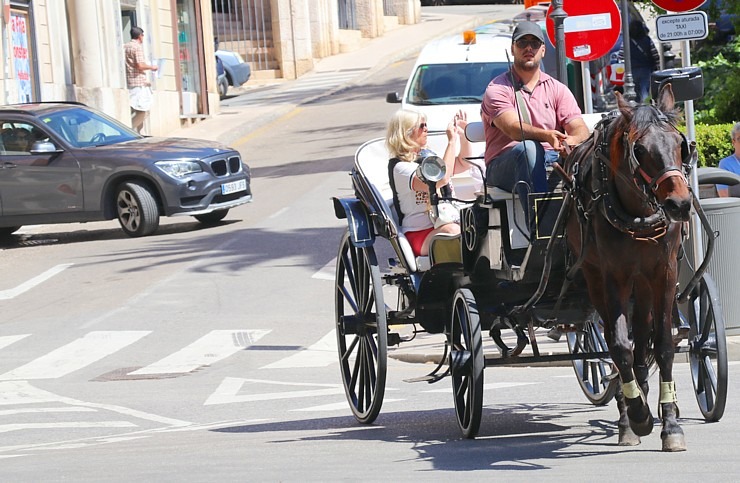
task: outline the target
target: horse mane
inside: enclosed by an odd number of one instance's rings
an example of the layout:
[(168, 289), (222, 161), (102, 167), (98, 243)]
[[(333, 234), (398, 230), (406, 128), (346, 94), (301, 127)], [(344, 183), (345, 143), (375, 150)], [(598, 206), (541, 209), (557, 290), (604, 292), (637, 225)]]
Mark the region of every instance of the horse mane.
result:
[(675, 107), (670, 110), (662, 111), (658, 109), (655, 105), (631, 105), (626, 103), (620, 103), (619, 107), (620, 113), (608, 133), (610, 136), (610, 148), (611, 168), (613, 172), (616, 172), (622, 160), (626, 159), (620, 133), (626, 133), (630, 140), (634, 140), (642, 136), (649, 127), (658, 124), (667, 124), (675, 128), (680, 117), (680, 113)]

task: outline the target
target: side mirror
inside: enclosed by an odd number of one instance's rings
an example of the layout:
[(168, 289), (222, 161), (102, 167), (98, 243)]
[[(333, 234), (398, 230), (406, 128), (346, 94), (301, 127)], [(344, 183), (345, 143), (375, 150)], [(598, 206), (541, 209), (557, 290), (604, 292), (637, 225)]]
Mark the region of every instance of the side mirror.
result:
[(671, 83), (675, 101), (683, 101), (699, 99), (703, 96), (703, 78), (701, 68), (693, 66), (691, 67), (668, 69), (656, 71), (651, 74), (651, 97), (656, 100), (662, 86), (667, 83)]
[(55, 144), (47, 139), (33, 142), (30, 152), (32, 154), (45, 154), (58, 153), (63, 152)]
[(386, 95), (386, 102), (389, 103), (401, 103), (401, 99), (398, 93), (399, 92), (391, 92)]
[(435, 155), (423, 157), (420, 163), (416, 173), (418, 177), (428, 184), (431, 185), (436, 185), (437, 182), (443, 179), (446, 173), (446, 166), (443, 159)]

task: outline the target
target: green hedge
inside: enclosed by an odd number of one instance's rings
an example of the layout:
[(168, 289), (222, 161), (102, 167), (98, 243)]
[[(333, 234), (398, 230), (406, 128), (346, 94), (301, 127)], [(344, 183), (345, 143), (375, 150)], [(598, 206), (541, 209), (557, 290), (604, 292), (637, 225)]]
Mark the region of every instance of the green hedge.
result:
[(716, 167), (720, 160), (728, 156), (733, 153), (733, 149), (731, 141), (730, 134), (733, 124), (731, 123), (709, 125), (697, 123), (695, 126), (696, 139), (699, 158), (699, 166), (705, 166)]

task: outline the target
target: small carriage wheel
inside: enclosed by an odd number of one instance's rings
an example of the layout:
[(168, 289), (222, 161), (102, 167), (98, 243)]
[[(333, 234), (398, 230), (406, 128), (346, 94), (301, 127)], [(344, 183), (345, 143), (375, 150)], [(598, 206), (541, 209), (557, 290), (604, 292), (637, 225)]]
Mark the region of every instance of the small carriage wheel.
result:
[[(609, 361), (603, 358), (592, 357), (587, 359), (572, 359), (572, 364), (580, 386), (584, 394), (592, 404), (599, 406), (608, 404), (614, 396), (618, 388), (619, 379), (614, 372), (613, 367)], [(607, 344), (600, 329), (602, 325), (600, 317), (595, 311), (590, 319), (585, 322), (582, 329), (574, 332), (567, 332), (567, 339), (569, 351), (571, 355), (587, 353), (608, 352)]]
[(382, 282), (376, 256), (372, 247), (354, 247), (347, 231), (342, 238), (337, 260), (336, 275), (336, 296), (335, 300), (337, 344), (341, 374), (346, 396), (355, 417), (360, 423), (369, 424), (376, 419), (381, 409), (385, 388), (387, 361), (387, 316), (382, 291)]
[(483, 376), (484, 362), (480, 322), (475, 298), (469, 289), (461, 288), (456, 291), (453, 302), (452, 315), (452, 323), (448, 341), (450, 346), (449, 364), (453, 388), (453, 394), (456, 414), (458, 423), (465, 438), (473, 438), (477, 435), (481, 422), (483, 399)]
[(707, 422), (717, 422), (723, 415), (726, 402), (728, 383), (728, 364), (724, 322), (718, 292), (712, 279), (706, 272), (690, 295), (688, 304), (689, 336), (689, 355), (692, 379), (699, 408)]

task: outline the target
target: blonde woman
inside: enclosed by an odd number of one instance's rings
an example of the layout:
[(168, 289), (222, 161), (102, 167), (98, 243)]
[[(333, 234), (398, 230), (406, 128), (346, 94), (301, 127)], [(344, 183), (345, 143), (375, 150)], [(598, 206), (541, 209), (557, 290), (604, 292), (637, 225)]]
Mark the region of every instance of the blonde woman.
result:
[[(459, 234), (461, 230), (458, 223), (448, 223), (435, 228), (429, 214), (430, 208), (428, 186), (415, 174), (418, 166), (416, 161), (424, 149), (424, 155), (433, 154), (426, 147), (428, 133), (426, 119), (422, 114), (409, 110), (401, 109), (393, 115), (388, 125), (386, 140), (386, 146), (391, 156), (389, 163), (389, 176), (394, 195), (393, 200), (401, 224), (400, 229), (408, 240), (416, 256), (428, 256), (432, 235), (439, 233)], [(464, 130), (467, 123), (465, 112), (460, 111), (448, 125), (446, 132), (448, 143), (442, 157), (447, 167), (445, 177), (437, 183), (437, 190), (449, 184), (450, 178), (454, 173), (469, 169), (456, 155), (459, 150), (459, 156), (470, 156), (472, 149), (464, 134)]]

